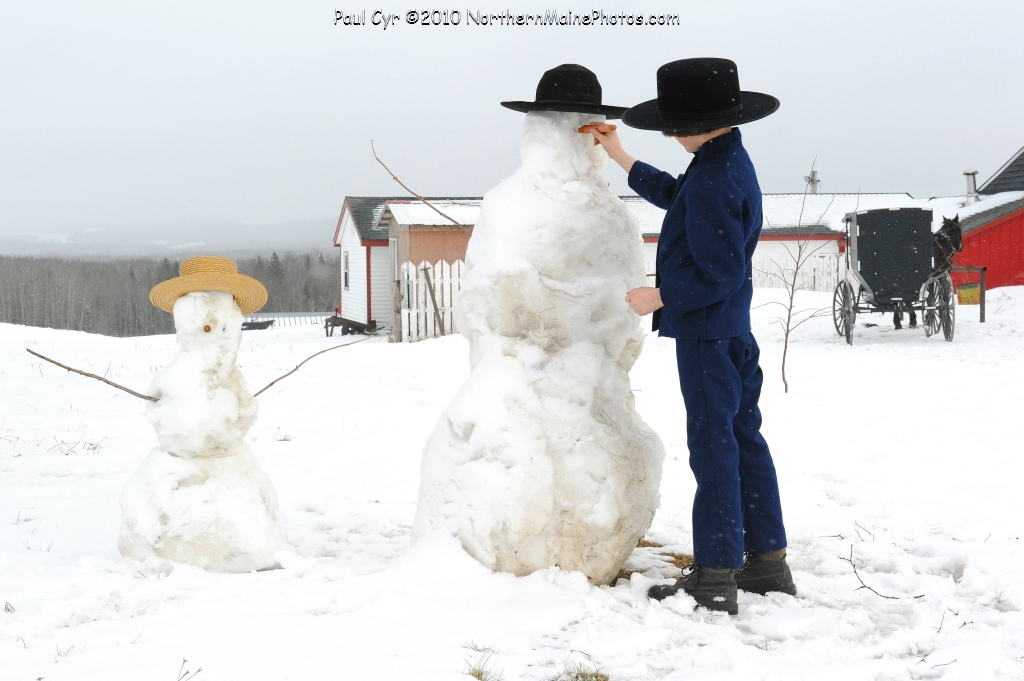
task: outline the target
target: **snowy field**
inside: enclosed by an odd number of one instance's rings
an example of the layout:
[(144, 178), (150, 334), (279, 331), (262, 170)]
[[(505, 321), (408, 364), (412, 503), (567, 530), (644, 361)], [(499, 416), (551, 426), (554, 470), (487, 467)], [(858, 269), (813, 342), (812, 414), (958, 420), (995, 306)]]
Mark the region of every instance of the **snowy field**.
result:
[[(117, 550), (120, 491), (156, 441), (139, 399), (34, 359), (26, 347), (142, 391), (178, 351), (173, 336), (120, 339), (0, 324), (0, 604), (0, 679), (11, 680), (175, 681), (183, 663), (201, 681), (308, 679), (457, 680), (482, 659), (495, 680), (549, 680), (579, 663), (612, 679), (1024, 679), (1024, 463), (1024, 287), (989, 292), (989, 323), (978, 324), (976, 307), (959, 307), (955, 343), (914, 330), (893, 331), (890, 317), (859, 317), (852, 348), (835, 335), (829, 316), (799, 328), (789, 350), (790, 394), (783, 394), (778, 372), (782, 346), (770, 307), (755, 309), (755, 332), (763, 348), (765, 431), (778, 467), (790, 542), (789, 559), (800, 594), (760, 596), (740, 592), (738, 617), (696, 611), (685, 595), (654, 604), (643, 596), (647, 588), (674, 569), (655, 567), (609, 587), (592, 587), (581, 575), (552, 568), (519, 578), (487, 571), (453, 544), (434, 541), (409, 546), (422, 448), (437, 419), (468, 374), (467, 344), (460, 336), (400, 346), (378, 338), (319, 357), (260, 397), (261, 414), (247, 441), (276, 486), (287, 519), (290, 548), (279, 571), (217, 575), (179, 564), (121, 560)], [(638, 411), (663, 437), (667, 451), (661, 507), (646, 538), (683, 553), (690, 548), (690, 502), (695, 488), (687, 464), (685, 421), (671, 341), (651, 337), (632, 374)], [(254, 391), (314, 352), (349, 339), (325, 339), (319, 327), (245, 332), (239, 364)], [(804, 294), (804, 306), (829, 306), (829, 294)], [(654, 549), (637, 549), (634, 565), (654, 565)], [(781, 292), (757, 290), (755, 305)]]

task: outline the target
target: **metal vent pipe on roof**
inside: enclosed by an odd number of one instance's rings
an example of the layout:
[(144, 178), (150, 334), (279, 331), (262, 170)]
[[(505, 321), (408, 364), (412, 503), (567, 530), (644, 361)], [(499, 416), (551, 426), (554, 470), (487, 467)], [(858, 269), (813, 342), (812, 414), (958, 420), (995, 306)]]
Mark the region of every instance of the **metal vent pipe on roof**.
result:
[(809, 175), (804, 177), (805, 182), (808, 186), (807, 189), (807, 193), (814, 194), (818, 194), (818, 186), (820, 185), (820, 181), (818, 178), (818, 174), (816, 170), (811, 170)]
[(978, 171), (976, 170), (967, 170), (963, 173), (966, 179), (965, 207), (971, 205), (980, 199), (976, 186), (976, 178)]

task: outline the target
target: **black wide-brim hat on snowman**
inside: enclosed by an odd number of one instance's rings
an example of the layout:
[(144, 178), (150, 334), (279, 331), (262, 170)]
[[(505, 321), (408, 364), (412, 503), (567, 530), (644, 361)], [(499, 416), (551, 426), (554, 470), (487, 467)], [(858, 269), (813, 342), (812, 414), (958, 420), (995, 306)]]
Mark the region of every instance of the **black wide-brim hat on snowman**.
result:
[(660, 67), (657, 72), (657, 99), (647, 101), (628, 109), (622, 117), (623, 122), (630, 127), (649, 130), (674, 131), (692, 131), (713, 129), (738, 125), (761, 119), (775, 112), (780, 106), (779, 100), (768, 94), (740, 90), (737, 68), (732, 60), (717, 58), (693, 58), (671, 62)]
[(608, 119), (619, 119), (628, 108), (602, 105), (602, 89), (596, 75), (585, 67), (575, 64), (563, 64), (544, 73), (537, 87), (535, 101), (511, 101), (501, 102), (502, 106), (520, 112), (543, 111), (572, 112), (596, 114), (604, 115)]

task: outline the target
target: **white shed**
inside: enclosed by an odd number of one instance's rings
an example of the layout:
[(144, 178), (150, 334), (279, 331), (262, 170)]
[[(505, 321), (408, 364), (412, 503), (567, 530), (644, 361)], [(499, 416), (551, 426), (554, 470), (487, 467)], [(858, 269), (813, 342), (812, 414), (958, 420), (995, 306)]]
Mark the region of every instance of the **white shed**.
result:
[(337, 315), (345, 319), (365, 326), (374, 322), (379, 329), (391, 327), (391, 287), (388, 227), (378, 227), (378, 221), (390, 197), (346, 197), (336, 228), (333, 244), (340, 249), (340, 309)]

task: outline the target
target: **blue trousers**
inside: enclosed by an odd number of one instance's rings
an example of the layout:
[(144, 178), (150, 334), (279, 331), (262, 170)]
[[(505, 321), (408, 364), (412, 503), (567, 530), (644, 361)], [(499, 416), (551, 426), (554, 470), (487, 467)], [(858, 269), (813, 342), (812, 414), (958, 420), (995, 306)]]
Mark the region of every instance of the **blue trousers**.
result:
[(701, 566), (720, 569), (742, 567), (745, 552), (769, 552), (787, 547), (776, 473), (768, 445), (760, 433), (761, 416), (758, 404), (763, 378), (759, 363), (759, 349), (753, 335), (749, 333), (738, 337), (714, 340), (676, 339), (679, 378), (687, 414), (689, 463), (698, 484), (692, 510), (694, 562)]

